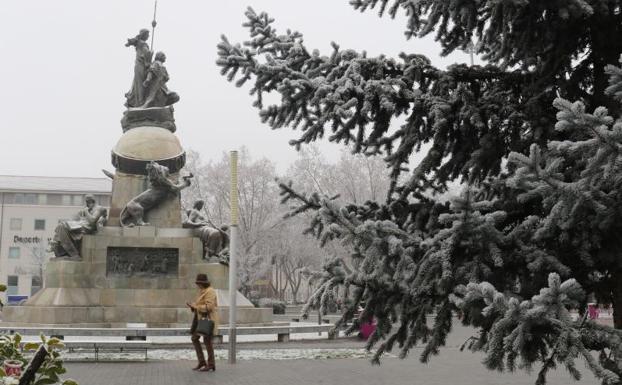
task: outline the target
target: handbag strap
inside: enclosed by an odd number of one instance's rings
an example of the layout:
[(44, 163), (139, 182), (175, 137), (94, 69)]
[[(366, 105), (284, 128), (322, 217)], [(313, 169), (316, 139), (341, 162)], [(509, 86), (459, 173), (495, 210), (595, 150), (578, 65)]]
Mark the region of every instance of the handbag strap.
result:
[(204, 320), (206, 319), (211, 320), (210, 313), (211, 312), (205, 313), (199, 313), (198, 310), (195, 309), (195, 317), (197, 317), (197, 319)]

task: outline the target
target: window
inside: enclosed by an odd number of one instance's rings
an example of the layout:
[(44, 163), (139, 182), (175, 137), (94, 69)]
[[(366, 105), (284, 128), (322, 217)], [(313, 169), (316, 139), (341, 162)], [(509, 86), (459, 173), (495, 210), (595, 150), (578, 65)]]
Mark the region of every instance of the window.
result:
[(62, 196), (59, 194), (48, 194), (47, 197), (47, 204), (50, 205), (61, 205), (62, 203)]
[(62, 195), (62, 205), (69, 206), (71, 205), (71, 200), (72, 196), (70, 195)]
[(38, 194), (38, 202), (36, 202), (40, 205), (46, 205), (47, 203), (47, 194)]
[(28, 193), (29, 194), (24, 194), (24, 202), (25, 204), (34, 205), (38, 203), (38, 194), (34, 194)]
[(39, 199), (38, 194), (28, 193), (15, 193), (13, 196), (12, 203), (15, 204), (22, 204), (35, 205), (37, 204)]
[(15, 194), (13, 193), (4, 193), (4, 203), (7, 204), (14, 204), (15, 202)]
[(16, 204), (23, 204), (25, 200), (24, 195), (23, 193), (15, 193), (13, 197), (13, 203)]
[(31, 283), (31, 296), (32, 296), (38, 292), (41, 289), (42, 283), (41, 277), (37, 276), (32, 276)]
[(9, 275), (7, 278), (7, 295), (17, 295), (18, 293), (18, 289), (19, 277), (14, 275)]
[(9, 247), (9, 252), (8, 257), (11, 259), (19, 259), (20, 257), (20, 248), (18, 247)]
[(73, 205), (76, 206), (82, 206), (84, 203), (83, 199), (83, 195), (74, 195), (73, 198)]
[(99, 205), (104, 206), (109, 206), (110, 202), (109, 201), (109, 197), (106, 195), (97, 195), (96, 197)]
[(37, 230), (45, 230), (45, 219), (35, 219), (34, 224), (34, 229)]
[(10, 221), (10, 230), (21, 230), (22, 228), (22, 219), (20, 218), (11, 218)]

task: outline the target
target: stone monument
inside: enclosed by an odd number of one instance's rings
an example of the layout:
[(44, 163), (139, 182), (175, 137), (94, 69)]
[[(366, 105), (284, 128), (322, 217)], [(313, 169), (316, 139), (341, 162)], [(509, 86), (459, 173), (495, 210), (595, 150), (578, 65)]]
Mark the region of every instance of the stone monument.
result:
[[(167, 88), (168, 73), (164, 65), (167, 57), (159, 51), (154, 57), (148, 45), (149, 31), (144, 29), (127, 41), (126, 46), (135, 48), (134, 76), (130, 90), (126, 95), (126, 110), (121, 121), (123, 133), (110, 154), (115, 173), (106, 172), (113, 180), (111, 207), (107, 210), (87, 199), (87, 205), (73, 221), (59, 223), (51, 249), (57, 255), (47, 264), (43, 288), (22, 306), (6, 306), (3, 312), (4, 323), (37, 326), (124, 327), (129, 323), (145, 324), (149, 327), (189, 326), (193, 315), (184, 304), (197, 294), (194, 279), (199, 272), (207, 274), (218, 295), (220, 319), (228, 319), (229, 288), (228, 283), (228, 268), (215, 254), (227, 251), (228, 241), (225, 227), (208, 226), (204, 219), (189, 212), (182, 226), (180, 191), (192, 183), (192, 175), (181, 175), (186, 160), (185, 152), (176, 135), (173, 104), (179, 101), (179, 96)], [(238, 324), (266, 324), (272, 322), (272, 309), (255, 307), (238, 292), (237, 299)]]

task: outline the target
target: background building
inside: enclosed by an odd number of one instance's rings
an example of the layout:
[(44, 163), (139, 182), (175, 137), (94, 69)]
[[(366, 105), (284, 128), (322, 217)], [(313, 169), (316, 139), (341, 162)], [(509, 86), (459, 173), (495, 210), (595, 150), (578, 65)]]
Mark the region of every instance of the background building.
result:
[(7, 291), (4, 295), (4, 300), (14, 303), (30, 297), (42, 286), (43, 273), (47, 260), (53, 255), (47, 251), (49, 242), (53, 237), (55, 227), (60, 220), (72, 219), (84, 204), (85, 194), (93, 194), (98, 204), (108, 208), (111, 194), (111, 180), (106, 178), (39, 177), (35, 176), (12, 176), (0, 175), (0, 283), (7, 285)]

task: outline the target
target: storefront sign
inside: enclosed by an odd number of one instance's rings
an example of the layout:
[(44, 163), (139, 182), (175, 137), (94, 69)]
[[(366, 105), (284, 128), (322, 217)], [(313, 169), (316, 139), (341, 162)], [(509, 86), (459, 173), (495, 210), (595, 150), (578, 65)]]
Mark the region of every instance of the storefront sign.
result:
[[(44, 242), (45, 241), (43, 238), (36, 236), (24, 236), (14, 235), (14, 243), (29, 244), (39, 244)], [(51, 240), (51, 238), (47, 238), (47, 239), (48, 244)]]

